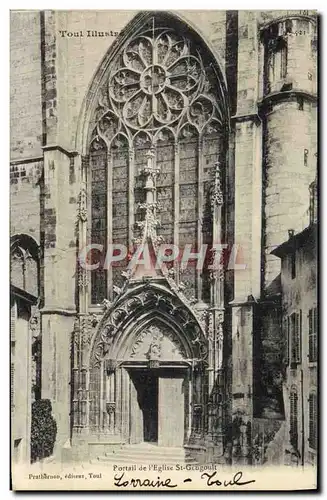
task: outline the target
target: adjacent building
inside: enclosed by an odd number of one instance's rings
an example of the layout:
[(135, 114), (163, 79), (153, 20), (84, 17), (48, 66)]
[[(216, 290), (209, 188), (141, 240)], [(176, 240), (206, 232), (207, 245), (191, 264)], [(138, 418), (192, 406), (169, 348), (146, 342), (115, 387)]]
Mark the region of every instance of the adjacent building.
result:
[(30, 460), (31, 405), (32, 401), (40, 397), (40, 371), (41, 355), (40, 348), (41, 342), (38, 318), (39, 313), (37, 305), (39, 294), (39, 247), (34, 238), (20, 233), (11, 239), (10, 251), (11, 255), (10, 268), (11, 281), (10, 288), (10, 304), (11, 308), (10, 323), (11, 327), (10, 336), (11, 356), (10, 360), (11, 374), (11, 384), (10, 388), (11, 402), (12, 429), (11, 436), (13, 462), (25, 462)]
[(317, 373), (318, 351), (317, 274), (317, 208), (316, 181), (311, 186), (310, 225), (300, 232), (295, 234), (293, 230), (289, 230), (289, 239), (274, 250), (273, 254), (281, 258), (282, 319), (285, 342), (285, 365), (284, 396), (286, 425), (286, 436), (287, 442), (285, 460), (302, 464), (315, 464), (317, 459), (318, 401), (318, 378)]

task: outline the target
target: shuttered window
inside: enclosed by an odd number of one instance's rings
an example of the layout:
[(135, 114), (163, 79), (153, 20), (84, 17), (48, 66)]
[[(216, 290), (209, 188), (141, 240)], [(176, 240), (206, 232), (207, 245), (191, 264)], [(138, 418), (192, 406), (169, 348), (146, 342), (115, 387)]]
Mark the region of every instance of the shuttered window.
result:
[(298, 389), (294, 388), (291, 390), (290, 397), (290, 442), (292, 446), (296, 449), (298, 448), (298, 397), (297, 390)]
[(313, 362), (317, 361), (317, 308), (314, 308), (309, 311), (309, 362)]
[(317, 397), (315, 393), (311, 393), (309, 396), (309, 445), (312, 449), (316, 450), (317, 448)]
[(285, 327), (286, 345), (286, 354), (285, 352), (286, 365), (289, 365), (290, 358), (289, 354), (290, 348), (290, 317), (287, 317), (285, 321)]
[(290, 345), (291, 353), (291, 364), (296, 364), (301, 362), (301, 336), (302, 316), (302, 312), (298, 313), (293, 313), (290, 317), (290, 337), (291, 347)]
[(10, 324), (10, 328), (11, 342), (15, 341), (15, 331), (16, 313), (16, 304), (15, 302), (11, 305)]
[(291, 273), (292, 279), (296, 278), (296, 255), (294, 251), (291, 255)]
[(10, 369), (11, 367), (10, 376), (10, 397), (11, 411), (13, 411), (14, 407), (14, 362), (11, 362)]

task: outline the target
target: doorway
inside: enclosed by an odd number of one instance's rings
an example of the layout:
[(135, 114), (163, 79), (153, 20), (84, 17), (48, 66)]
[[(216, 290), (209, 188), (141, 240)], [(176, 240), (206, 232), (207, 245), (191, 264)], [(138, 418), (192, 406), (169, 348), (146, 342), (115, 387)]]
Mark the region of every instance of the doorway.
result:
[(185, 372), (175, 371), (167, 369), (135, 369), (129, 369), (131, 383), (130, 402), (130, 443), (137, 443), (146, 442), (167, 447), (178, 447), (183, 446), (188, 415), (186, 410), (188, 406), (187, 401), (189, 400), (188, 379)]
[(158, 375), (152, 370), (131, 370), (131, 381), (134, 386), (136, 394), (137, 404), (140, 411), (135, 416), (140, 419), (141, 417), (141, 426), (139, 425), (141, 433), (138, 439), (145, 442), (156, 443), (158, 442)]

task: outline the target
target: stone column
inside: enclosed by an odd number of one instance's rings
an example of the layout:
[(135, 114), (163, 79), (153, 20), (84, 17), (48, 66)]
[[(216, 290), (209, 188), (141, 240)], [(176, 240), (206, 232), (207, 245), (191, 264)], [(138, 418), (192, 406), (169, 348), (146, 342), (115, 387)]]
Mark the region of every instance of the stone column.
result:
[(210, 272), (211, 284), (211, 306), (208, 312), (208, 325), (210, 340), (209, 384), (208, 404), (207, 405), (209, 442), (208, 446), (215, 446), (215, 455), (220, 456), (223, 451), (223, 435), (222, 420), (220, 416), (222, 412), (223, 396), (224, 388), (221, 384), (222, 379), (221, 375), (223, 371), (223, 343), (224, 339), (223, 334), (224, 310), (224, 280), (223, 257), (219, 247), (214, 246), (222, 244), (222, 212), (224, 200), (223, 167), (220, 161), (215, 162), (215, 182), (212, 193), (211, 202), (213, 217), (213, 259), (212, 268)]
[(60, 145), (60, 132), (64, 125), (59, 123), (58, 101), (59, 75), (57, 13), (56, 11), (44, 11), (40, 13), (41, 23), (41, 71), (43, 134), (44, 180), (43, 207), (41, 233), (43, 238), (44, 254), (44, 288), (43, 307), (40, 312), (42, 316), (42, 398), (48, 398), (52, 402), (53, 414), (57, 424), (57, 438), (55, 452), (60, 450), (70, 437), (71, 363), (71, 341), (76, 311), (75, 300), (77, 243), (76, 218), (71, 214), (77, 214), (78, 196), (81, 179), (79, 158), (76, 152), (68, 151)]
[(70, 436), (71, 362), (70, 358), (71, 348), (71, 338), (74, 327), (75, 312), (76, 241), (75, 230), (76, 219), (70, 215), (75, 212), (74, 207), (76, 200), (75, 185), (70, 185), (67, 179), (67, 175), (75, 157), (58, 146), (44, 146), (44, 178), (45, 192), (43, 229), (44, 233), (44, 305), (41, 311), (42, 317), (42, 397), (50, 399), (53, 407), (53, 412), (57, 425), (57, 440), (56, 445), (60, 448)]
[(261, 152), (262, 130), (261, 122), (257, 113), (257, 105), (259, 93), (259, 81), (258, 76), (260, 72), (259, 61), (258, 32), (257, 13), (253, 11), (240, 11), (238, 18), (238, 53), (237, 110), (236, 114), (232, 119), (235, 137), (235, 199), (234, 258), (230, 260), (230, 266), (234, 267), (234, 300), (231, 304), (232, 328), (232, 416), (233, 420), (240, 411), (245, 423), (252, 421), (253, 413), (252, 397), (253, 391), (252, 369), (253, 363), (253, 352), (252, 339), (253, 333), (254, 299), (260, 298), (261, 264), (261, 221), (262, 199)]

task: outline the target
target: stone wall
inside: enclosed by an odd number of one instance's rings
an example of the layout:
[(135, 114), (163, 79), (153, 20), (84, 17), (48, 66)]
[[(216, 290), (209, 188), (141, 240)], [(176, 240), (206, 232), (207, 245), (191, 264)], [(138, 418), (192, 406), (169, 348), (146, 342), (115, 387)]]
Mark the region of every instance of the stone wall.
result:
[(41, 92), (41, 62), (40, 39), (40, 13), (36, 11), (29, 11), (15, 12), (11, 11), (10, 24), (11, 35), (10, 50), (10, 125), (11, 159), (28, 158), (41, 155), (42, 137)]
[[(269, 253), (288, 238), (288, 229), (301, 230), (309, 224), (309, 192), (308, 187), (315, 177), (316, 173), (316, 162), (311, 147), (312, 117), (312, 106), (310, 102), (301, 103), (301, 110), (298, 100), (292, 101), (286, 100), (275, 105), (272, 111), (266, 116), (265, 155), (265, 249), (266, 256), (265, 279), (265, 284), (267, 288), (280, 272), (280, 260)], [(311, 152), (310, 156), (306, 159), (306, 151)]]
[(10, 20), (11, 33), (10, 56), (10, 154), (11, 158), (10, 177), (10, 235), (26, 233), (32, 236), (39, 242), (40, 238), (40, 188), (38, 182), (42, 173), (42, 123), (41, 100), (41, 38), (40, 13), (36, 11), (12, 12)]
[(40, 186), (39, 181), (42, 173), (43, 165), (43, 161), (40, 157), (39, 160), (34, 162), (12, 164), (10, 170), (10, 232), (11, 236), (24, 233), (34, 237), (40, 243)]

